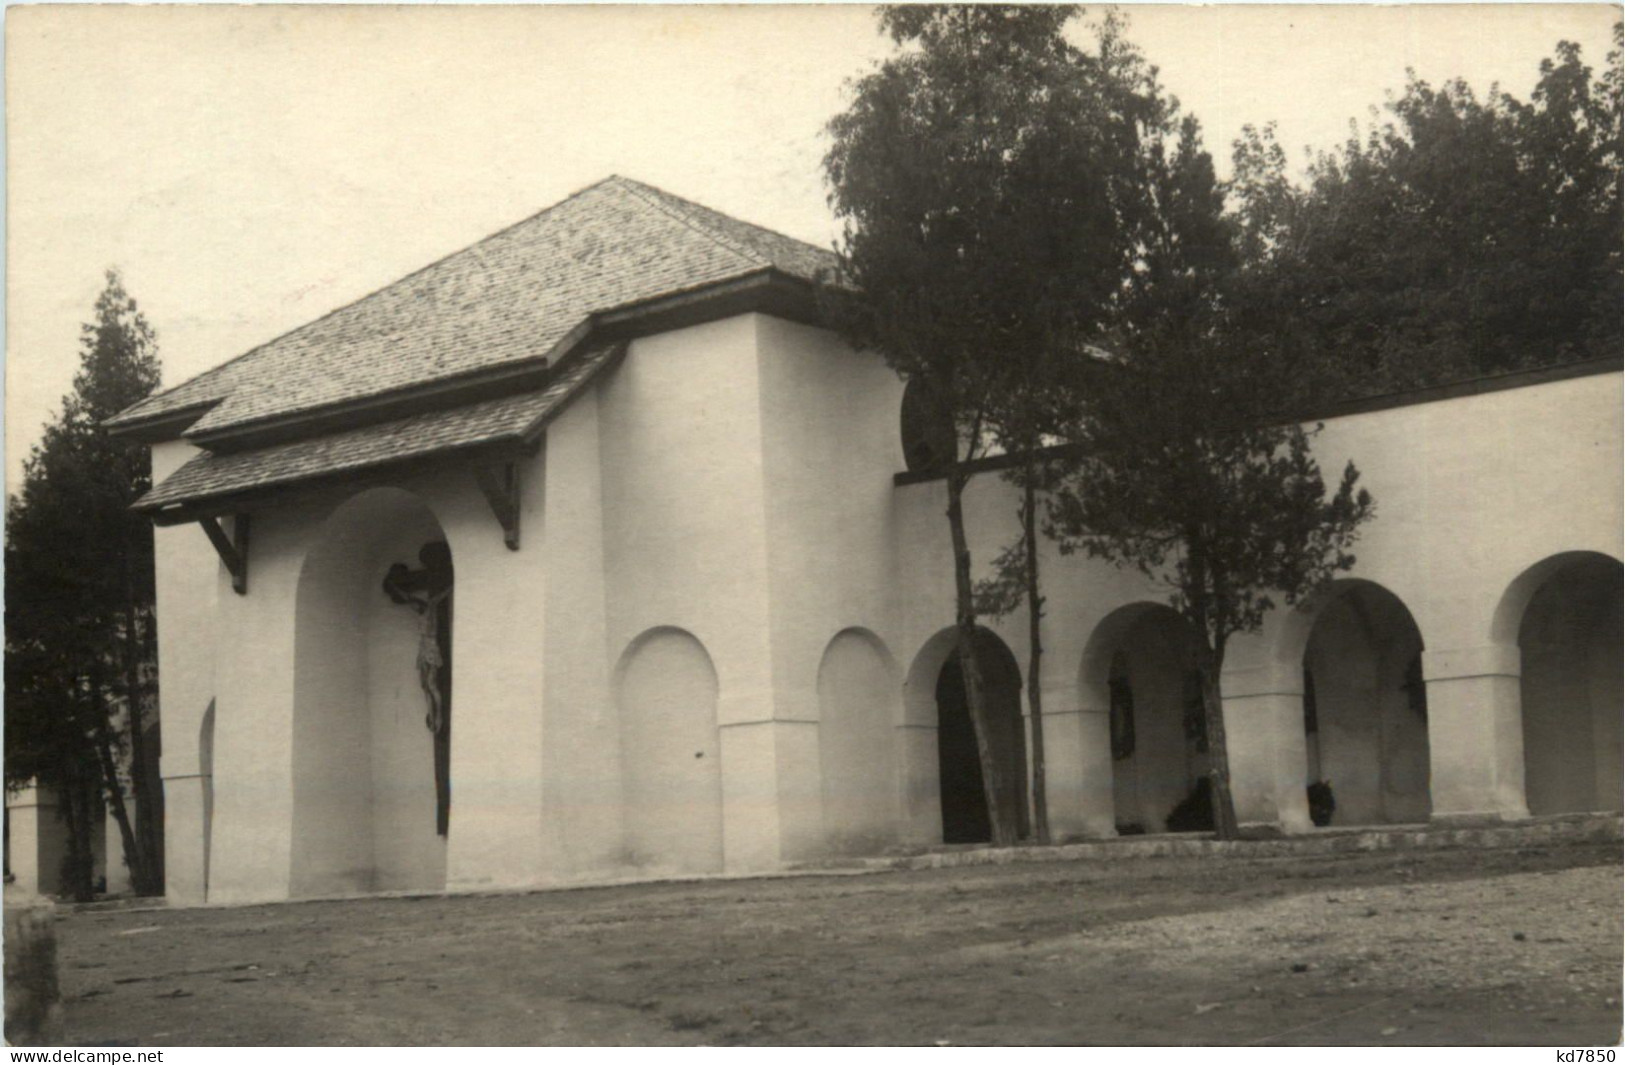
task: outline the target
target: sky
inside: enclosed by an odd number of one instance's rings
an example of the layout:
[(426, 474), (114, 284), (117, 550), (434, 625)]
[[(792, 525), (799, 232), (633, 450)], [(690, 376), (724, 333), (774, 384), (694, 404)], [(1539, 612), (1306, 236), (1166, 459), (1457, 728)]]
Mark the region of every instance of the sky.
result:
[[(617, 172), (747, 219), (826, 246), (837, 236), (822, 182), (823, 126), (847, 101), (846, 83), (888, 52), (868, 8), (856, 5), (707, 7), (155, 7), (86, 5), (9, 8), (5, 50), (7, 206), (5, 465), (8, 491), (15, 490), (27, 451), (72, 384), (80, 331), (109, 267), (117, 267), (158, 335), (166, 386), (176, 384)], [(1525, 98), (1558, 39), (1575, 39), (1600, 67), (1618, 5), (1488, 5), (1464, 6), (1129, 6), (1130, 36), (1161, 69), (1164, 85), (1201, 121), (1222, 174), (1240, 127), (1273, 121), (1296, 163), (1306, 147), (1330, 148), (1405, 82), (1407, 67), (1431, 82), (1462, 75), (1481, 93), (1492, 83)]]

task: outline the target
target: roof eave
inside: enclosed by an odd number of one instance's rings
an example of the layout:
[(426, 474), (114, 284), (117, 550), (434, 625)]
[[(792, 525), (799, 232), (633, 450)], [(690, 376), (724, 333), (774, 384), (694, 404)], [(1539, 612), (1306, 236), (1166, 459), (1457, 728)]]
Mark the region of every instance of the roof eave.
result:
[[(582, 392), (621, 362), (628, 344), (621, 342), (594, 346), (604, 357), (585, 356), (588, 364), (571, 374), (581, 360), (572, 357), (561, 362), (558, 371), (565, 385), (542, 413), (523, 427), (486, 439), (444, 447), (438, 450), (396, 458), (389, 458), (311, 474), (292, 475), (246, 488), (193, 495), (173, 502), (150, 502), (160, 489), (155, 488), (132, 505), (131, 510), (147, 515), (158, 526), (171, 526), (275, 504), (340, 484), (353, 486), (393, 481), (429, 470), (481, 463), (499, 463), (538, 452), (546, 426)], [(560, 387), (556, 377), (548, 392)]]
[(144, 416), (129, 416), (127, 411), (101, 423), (110, 435), (146, 444), (162, 443), (183, 437), (187, 430), (221, 401), (212, 400)]
[(537, 445), (517, 438), (504, 438), (364, 466), (290, 478), (238, 491), (192, 497), (176, 503), (149, 505), (138, 499), (131, 509), (146, 516), (159, 528), (180, 525), (298, 499), (307, 499), (314, 493), (340, 485), (349, 489), (387, 483), (449, 467), (475, 463), (507, 461), (534, 453)]

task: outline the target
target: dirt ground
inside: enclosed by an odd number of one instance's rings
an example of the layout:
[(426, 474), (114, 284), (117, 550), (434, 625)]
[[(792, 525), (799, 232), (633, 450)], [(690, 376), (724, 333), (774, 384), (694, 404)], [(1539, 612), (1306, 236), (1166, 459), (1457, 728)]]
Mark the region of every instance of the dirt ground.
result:
[(58, 926), (69, 1039), (79, 1044), (159, 1045), (588, 1044), (1516, 1044), (1580, 1046), (1619, 1042), (1621, 1031), (1621, 851), (1617, 844), (1264, 859), (1166, 858), (974, 867), (920, 872), (657, 884), (499, 896), (349, 901), (210, 910), (64, 913)]

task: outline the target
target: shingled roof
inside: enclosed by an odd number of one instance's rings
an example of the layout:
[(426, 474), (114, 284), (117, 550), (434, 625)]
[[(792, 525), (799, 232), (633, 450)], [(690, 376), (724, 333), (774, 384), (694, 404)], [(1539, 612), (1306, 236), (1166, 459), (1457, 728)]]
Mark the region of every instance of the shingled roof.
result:
[(172, 435), (177, 427), (206, 448), (138, 501), (135, 507), (163, 522), (209, 507), (221, 508), (293, 483), (359, 473), (444, 454), (529, 445), (554, 413), (625, 350), (601, 325), (665, 297), (697, 295), (773, 275), (809, 283), (835, 264), (833, 254), (628, 179), (613, 176), (538, 214), (193, 379), (126, 409), (108, 423), (113, 430)]
[(207, 504), (322, 477), (357, 474), (410, 463), (429, 456), (492, 449), (506, 445), (516, 448), (533, 443), (542, 429), (582, 388), (621, 357), (627, 347), (623, 341), (590, 346), (562, 364), (547, 387), (482, 402), (426, 412), (350, 430), (257, 449), (221, 454), (199, 453), (135, 503), (135, 510), (157, 515), (173, 506)]
[(508, 364), (558, 357), (592, 314), (771, 271), (807, 282), (835, 264), (832, 253), (709, 209), (635, 181), (615, 175), (519, 223), (216, 368), (127, 409), (108, 423), (115, 431), (200, 412), (185, 435), (201, 438), (274, 422), (312, 410), (334, 408)]

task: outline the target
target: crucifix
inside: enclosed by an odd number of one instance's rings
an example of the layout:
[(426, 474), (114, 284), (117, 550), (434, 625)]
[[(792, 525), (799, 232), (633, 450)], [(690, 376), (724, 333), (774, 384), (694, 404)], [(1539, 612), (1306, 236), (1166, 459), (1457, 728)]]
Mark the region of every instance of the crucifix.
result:
[(400, 562), (391, 566), (383, 582), (383, 591), (395, 604), (410, 606), (419, 617), (418, 674), (428, 705), (425, 724), (433, 739), (433, 759), (436, 796), (436, 833), (444, 838), (448, 834), (450, 801), (449, 760), (450, 748), (452, 646), (451, 633), (451, 601), (453, 570), (449, 546), (442, 541), (425, 544), (418, 554), (422, 568), (415, 570)]

